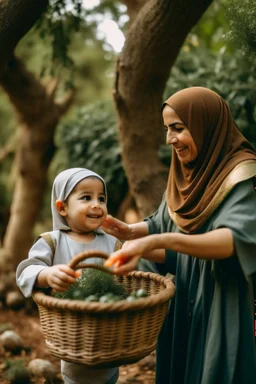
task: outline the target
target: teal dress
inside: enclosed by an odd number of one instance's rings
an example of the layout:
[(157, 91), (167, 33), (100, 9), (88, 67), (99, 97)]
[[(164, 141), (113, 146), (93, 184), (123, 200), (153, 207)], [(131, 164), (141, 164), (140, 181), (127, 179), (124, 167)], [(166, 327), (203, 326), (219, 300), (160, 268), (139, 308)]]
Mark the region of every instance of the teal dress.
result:
[[(222, 260), (204, 260), (167, 250), (165, 264), (154, 264), (160, 274), (171, 273), (175, 275), (176, 295), (172, 302), (158, 341), (157, 354), (156, 383), (161, 384), (256, 384), (256, 355), (254, 331), (254, 312), (253, 281), (256, 275), (256, 194), (251, 179), (237, 184), (210, 218), (199, 233), (205, 233), (218, 228), (225, 227), (229, 228), (233, 233), (236, 256)], [(164, 198), (157, 212), (146, 220), (149, 227), (149, 233), (181, 232), (172, 221), (168, 213), (168, 209)]]

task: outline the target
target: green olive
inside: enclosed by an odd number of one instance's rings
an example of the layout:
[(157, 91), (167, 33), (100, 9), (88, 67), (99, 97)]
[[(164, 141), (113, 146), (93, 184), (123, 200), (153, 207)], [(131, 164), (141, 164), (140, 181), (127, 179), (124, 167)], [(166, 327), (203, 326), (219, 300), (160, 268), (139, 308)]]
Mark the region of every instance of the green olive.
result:
[(141, 289), (143, 288), (139, 289), (138, 289), (136, 293), (136, 297), (138, 298), (147, 297), (148, 295), (148, 294), (145, 289)]
[(83, 299), (83, 291), (79, 289), (76, 289), (72, 294), (72, 298), (76, 300), (80, 300)]
[(135, 296), (131, 296), (131, 295), (127, 297), (126, 300), (126, 301), (131, 302), (136, 301), (137, 298)]
[(84, 301), (89, 302), (98, 302), (99, 300), (97, 296), (95, 295), (90, 295), (84, 299), (86, 300)]
[(111, 299), (107, 294), (105, 295), (104, 295), (99, 298), (99, 302), (104, 303), (109, 303)]
[(123, 297), (119, 296), (113, 296), (113, 302), (115, 302), (125, 299)]

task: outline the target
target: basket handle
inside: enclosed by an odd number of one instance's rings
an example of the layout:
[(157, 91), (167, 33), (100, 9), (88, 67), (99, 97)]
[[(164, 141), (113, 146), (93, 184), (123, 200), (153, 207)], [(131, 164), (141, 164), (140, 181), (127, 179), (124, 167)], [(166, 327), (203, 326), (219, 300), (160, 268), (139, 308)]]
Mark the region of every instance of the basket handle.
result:
[(69, 262), (68, 266), (74, 270), (75, 270), (83, 268), (92, 268), (100, 270), (110, 274), (114, 274), (114, 272), (110, 269), (101, 265), (95, 264), (91, 264), (87, 263), (80, 264), (80, 262), (89, 258), (94, 257), (100, 257), (106, 260), (109, 256), (108, 254), (98, 250), (87, 250), (89, 251), (84, 251), (80, 253), (73, 257), (71, 261)]

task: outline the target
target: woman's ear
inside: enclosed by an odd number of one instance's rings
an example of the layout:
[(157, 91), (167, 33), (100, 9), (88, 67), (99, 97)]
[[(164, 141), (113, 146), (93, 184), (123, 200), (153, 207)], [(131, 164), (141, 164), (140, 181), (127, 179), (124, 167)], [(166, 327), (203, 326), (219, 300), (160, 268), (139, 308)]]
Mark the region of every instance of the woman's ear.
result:
[(66, 216), (65, 205), (65, 203), (64, 202), (60, 200), (56, 200), (55, 204), (58, 211), (61, 216)]

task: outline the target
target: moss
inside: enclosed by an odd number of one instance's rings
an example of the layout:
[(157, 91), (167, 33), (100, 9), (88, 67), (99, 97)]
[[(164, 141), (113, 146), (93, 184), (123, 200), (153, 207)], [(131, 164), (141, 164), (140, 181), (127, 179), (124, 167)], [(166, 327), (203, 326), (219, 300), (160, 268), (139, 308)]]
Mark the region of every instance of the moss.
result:
[(77, 282), (70, 286), (68, 290), (62, 293), (54, 293), (54, 297), (66, 299), (78, 299), (83, 300), (87, 297), (91, 295), (95, 295), (99, 297), (107, 293), (111, 293), (122, 298), (128, 297), (122, 285), (115, 281), (114, 276), (102, 271), (91, 268), (83, 269), (82, 275), (77, 281)]

